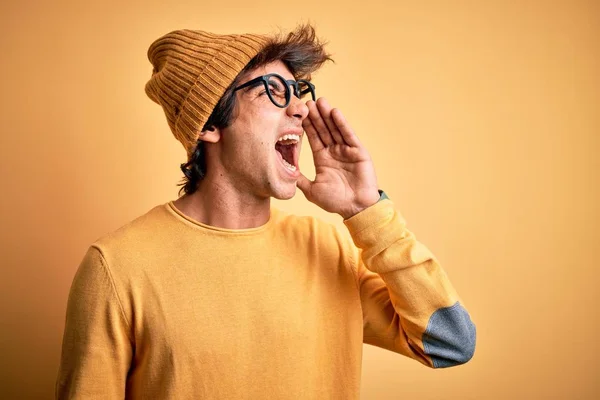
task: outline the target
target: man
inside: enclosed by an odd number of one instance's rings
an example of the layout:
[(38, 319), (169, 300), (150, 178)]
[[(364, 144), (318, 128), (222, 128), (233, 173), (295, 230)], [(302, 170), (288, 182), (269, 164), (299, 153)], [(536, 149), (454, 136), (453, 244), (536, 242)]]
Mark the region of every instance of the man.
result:
[[(317, 97), (309, 76), (329, 58), (311, 26), (302, 26), (285, 37), (250, 35), (222, 35), (190, 30), (174, 31), (156, 40), (147, 52), (155, 70), (145, 89), (150, 98), (162, 106), (171, 130), (187, 151), (188, 162), (181, 166), (185, 176), (182, 197), (156, 207), (90, 246), (75, 276), (69, 297), (60, 369), (56, 389), (57, 398), (204, 399), (358, 399), (360, 391), (362, 344), (366, 343), (394, 351), (435, 369), (462, 364), (472, 357), (475, 344), (475, 326), (435, 256), (407, 230), (405, 220), (378, 186), (371, 157), (338, 109), (332, 109), (325, 99)], [(312, 217), (294, 216), (271, 207), (269, 198), (290, 199), (298, 186), (310, 202), (342, 217), (348, 233)], [(311, 148), (316, 169), (315, 181), (308, 180), (299, 170), (298, 160), (304, 131)]]

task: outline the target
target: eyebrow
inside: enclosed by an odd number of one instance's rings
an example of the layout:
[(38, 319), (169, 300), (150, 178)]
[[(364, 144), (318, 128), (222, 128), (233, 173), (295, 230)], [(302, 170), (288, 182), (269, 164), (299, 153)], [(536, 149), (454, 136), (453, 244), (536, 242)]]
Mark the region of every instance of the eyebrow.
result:
[(255, 82), (245, 88), (244, 87), (244, 91), (249, 91), (254, 89), (259, 86), (265, 87), (264, 86), (263, 81), (258, 81), (256, 82)]

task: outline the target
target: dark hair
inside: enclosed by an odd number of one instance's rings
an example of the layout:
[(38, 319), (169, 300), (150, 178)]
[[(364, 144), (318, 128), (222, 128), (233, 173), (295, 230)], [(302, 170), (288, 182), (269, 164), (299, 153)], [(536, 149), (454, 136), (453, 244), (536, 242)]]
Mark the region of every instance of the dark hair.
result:
[[(254, 57), (248, 63), (229, 86), (215, 107), (202, 130), (214, 127), (221, 129), (227, 127), (231, 122), (236, 103), (233, 89), (239, 85), (241, 77), (248, 72), (265, 65), (278, 60), (284, 63), (296, 79), (311, 79), (311, 74), (320, 68), (322, 64), (328, 60), (333, 61), (330, 55), (323, 50), (326, 43), (317, 38), (314, 27), (309, 24), (297, 26), (295, 31), (288, 33), (285, 37), (282, 33), (271, 38), (262, 50)], [(193, 193), (197, 190), (199, 182), (203, 179), (206, 173), (206, 164), (205, 145), (203, 141), (199, 139), (196, 147), (189, 161), (180, 165), (184, 177), (178, 186), (182, 186), (179, 192), (179, 196), (184, 192), (188, 195)]]

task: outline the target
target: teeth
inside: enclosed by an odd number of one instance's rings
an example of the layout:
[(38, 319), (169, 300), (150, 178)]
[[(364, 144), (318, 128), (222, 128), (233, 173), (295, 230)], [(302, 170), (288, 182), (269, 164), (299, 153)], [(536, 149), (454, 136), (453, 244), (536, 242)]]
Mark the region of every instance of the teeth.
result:
[(299, 142), (300, 138), (300, 136), (295, 134), (287, 134), (282, 137), (278, 139), (278, 142), (286, 141), (287, 140), (291, 140), (295, 143)]
[(283, 162), (285, 166), (289, 169), (293, 171), (296, 171), (296, 167), (293, 165), (289, 163), (284, 159), (282, 159)]
[[(289, 145), (298, 143), (300, 140), (300, 135), (292, 134), (286, 134), (277, 140), (277, 142), (281, 142), (285, 145)], [(296, 166), (295, 166), (291, 164), (281, 157), (283, 163), (286, 168), (292, 171), (296, 171), (297, 170)]]

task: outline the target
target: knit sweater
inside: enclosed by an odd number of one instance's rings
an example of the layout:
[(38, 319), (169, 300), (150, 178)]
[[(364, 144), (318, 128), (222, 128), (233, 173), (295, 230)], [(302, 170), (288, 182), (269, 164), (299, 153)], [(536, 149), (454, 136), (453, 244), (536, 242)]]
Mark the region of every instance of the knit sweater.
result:
[(157, 206), (115, 231), (103, 236), (89, 247), (75, 275), (69, 295), (61, 360), (56, 386), (57, 399), (83, 398), (90, 399), (358, 399), (360, 394), (361, 363), (363, 342), (404, 355), (434, 369), (462, 364), (472, 357), (475, 345), (475, 326), (436, 257), (406, 228), (406, 221), (387, 198), (344, 221), (346, 230), (313, 217), (295, 216), (272, 207), (268, 223), (256, 228), (233, 230), (205, 225), (186, 216), (170, 202)]

